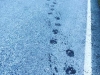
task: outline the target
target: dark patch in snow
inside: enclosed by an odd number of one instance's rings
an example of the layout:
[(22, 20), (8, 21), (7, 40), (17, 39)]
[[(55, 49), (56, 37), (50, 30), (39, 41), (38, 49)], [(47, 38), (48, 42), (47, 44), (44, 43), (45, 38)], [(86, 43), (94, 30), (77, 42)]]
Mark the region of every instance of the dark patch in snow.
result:
[(53, 4), (58, 4), (55, 2), (53, 2)]
[(55, 17), (56, 20), (60, 20), (60, 17)]
[(50, 12), (48, 14), (50, 15), (54, 13)]
[(61, 26), (61, 24), (59, 23), (55, 23), (55, 26)]
[(48, 54), (49, 62), (51, 62), (51, 56), (52, 55)]
[(74, 51), (73, 51), (69, 49), (67, 51), (66, 49), (66, 54), (71, 57), (74, 57)]
[(53, 32), (55, 34), (59, 33), (58, 32), (58, 30), (57, 29), (53, 29), (52, 33)]
[(51, 5), (51, 7), (54, 7), (54, 5)]
[(57, 67), (54, 67), (55, 70), (58, 74), (58, 70)]
[(55, 75), (55, 73), (52, 74)]
[(75, 74), (76, 72), (76, 71), (73, 67), (69, 67), (65, 70), (66, 72), (66, 74)]
[(63, 44), (68, 45), (66, 43)]
[(51, 39), (50, 42), (50, 44), (57, 44), (57, 39)]
[(52, 65), (50, 63), (50, 67), (52, 67)]
[(63, 70), (66, 70), (65, 66), (64, 68), (63, 66)]
[(49, 9), (53, 11), (54, 11), (54, 8)]

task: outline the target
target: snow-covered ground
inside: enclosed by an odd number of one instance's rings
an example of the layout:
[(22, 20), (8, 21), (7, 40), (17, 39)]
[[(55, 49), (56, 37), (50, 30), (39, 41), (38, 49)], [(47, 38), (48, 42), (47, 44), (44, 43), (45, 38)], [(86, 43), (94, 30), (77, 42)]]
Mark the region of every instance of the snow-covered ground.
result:
[(85, 44), (86, 26), (87, 6), (87, 0), (0, 0), (0, 75), (83, 75), (84, 63), (84, 56)]

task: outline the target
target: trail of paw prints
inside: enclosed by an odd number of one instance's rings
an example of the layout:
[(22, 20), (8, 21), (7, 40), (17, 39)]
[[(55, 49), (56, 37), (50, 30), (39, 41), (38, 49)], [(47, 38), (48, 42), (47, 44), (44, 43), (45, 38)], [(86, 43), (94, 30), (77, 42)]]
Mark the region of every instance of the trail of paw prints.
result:
[[(47, 0), (48, 4), (46, 4), (50, 7), (48, 8), (55, 9), (54, 7), (56, 6), (57, 2), (56, 0)], [(53, 10), (52, 9), (52, 11), (53, 11)]]
[[(52, 17), (56, 20), (60, 20), (61, 18), (59, 16), (53, 15), (55, 13), (53, 12), (54, 10), (57, 15), (57, 12), (55, 10), (55, 6), (57, 5), (57, 1), (55, 0), (46, 0), (50, 3), (46, 4), (50, 7), (48, 7), (50, 11), (48, 12), (48, 16), (51, 15), (52, 15)], [(52, 31), (53, 34), (57, 35), (59, 33), (59, 29), (57, 28), (53, 28)], [(51, 38), (50, 40), (50, 44), (54, 44), (52, 45), (57, 44), (57, 39), (56, 38), (54, 39)], [(53, 26), (58, 27), (62, 25), (60, 23), (56, 21)], [(48, 24), (50, 26), (51, 21), (49, 19)]]
[(59, 70), (58, 70), (56, 62), (57, 62), (57, 58), (52, 54), (48, 54), (48, 56), (49, 66), (52, 72), (52, 74), (50, 75), (55, 75), (59, 73)]
[[(48, 6), (49, 10), (47, 14), (49, 15), (47, 16), (52, 16), (53, 17), (55, 21), (54, 25), (50, 23), (52, 22), (51, 21), (49, 18), (48, 24), (49, 26), (53, 26), (52, 25), (56, 27), (54, 28), (52, 28), (52, 34), (56, 35), (55, 36), (59, 34), (59, 32), (60, 32), (58, 28), (59, 28), (63, 25), (60, 23), (61, 19), (61, 15), (59, 11), (58, 13), (55, 9), (55, 8), (57, 4), (57, 2), (53, 0), (54, 1), (50, 0), (46, 0), (50, 3), (48, 3), (49, 8)], [(66, 75), (75, 74), (76, 74), (76, 70), (72, 67), (74, 66), (65, 66), (64, 71), (66, 74)], [(74, 57), (74, 51), (70, 49), (68, 49), (64, 52), (66, 52), (66, 56), (70, 57), (70, 59)], [(54, 37), (51, 38), (49, 43), (52, 45), (58, 44), (58, 39)], [(57, 75), (55, 74), (59, 72), (59, 71), (57, 67), (55, 66), (56, 67), (52, 67), (52, 64), (50, 64), (50, 68), (55, 70), (55, 72), (51, 75)], [(49, 55), (49, 62), (51, 63), (52, 62), (51, 59), (51, 55)], [(67, 61), (66, 65), (68, 63)], [(56, 14), (56, 15), (55, 16), (55, 14)], [(66, 46), (66, 43), (65, 44)]]
[[(70, 66), (66, 64), (69, 62), (66, 62), (64, 63), (65, 65), (64, 69), (63, 69), (66, 75), (76, 75), (76, 71), (77, 72), (75, 68), (74, 67), (73, 65), (72, 67), (72, 63)], [(66, 49), (68, 50), (65, 50), (66, 54), (66, 56), (70, 57), (70, 59), (74, 57), (74, 51), (70, 49)]]

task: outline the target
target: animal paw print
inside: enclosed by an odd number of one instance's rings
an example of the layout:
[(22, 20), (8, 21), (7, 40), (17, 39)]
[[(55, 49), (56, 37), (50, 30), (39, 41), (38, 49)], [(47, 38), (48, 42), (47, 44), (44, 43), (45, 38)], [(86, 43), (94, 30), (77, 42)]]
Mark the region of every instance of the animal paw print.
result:
[(52, 31), (55, 35), (56, 33), (57, 35), (58, 31), (57, 29), (53, 29)]
[(57, 44), (57, 39), (51, 39), (50, 42), (50, 44)]
[(76, 71), (73, 67), (67, 66), (69, 67), (65, 70), (66, 74), (75, 74), (76, 72)]
[(73, 51), (69, 49), (67, 51), (66, 49), (66, 54), (70, 57), (74, 57), (74, 51)]

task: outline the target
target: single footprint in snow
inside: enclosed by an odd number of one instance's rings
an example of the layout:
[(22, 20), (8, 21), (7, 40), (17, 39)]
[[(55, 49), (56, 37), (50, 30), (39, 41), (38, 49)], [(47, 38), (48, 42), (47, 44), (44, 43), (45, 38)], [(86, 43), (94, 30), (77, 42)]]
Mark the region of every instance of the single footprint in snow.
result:
[(50, 42), (50, 44), (57, 44), (57, 39), (51, 39)]
[(73, 51), (69, 49), (67, 51), (66, 49), (66, 54), (71, 57), (74, 57), (74, 51)]
[(66, 74), (75, 74), (76, 72), (76, 71), (73, 67), (69, 67), (65, 70)]
[(60, 20), (60, 17), (55, 17), (56, 20)]
[(55, 35), (56, 33), (57, 35), (58, 31), (57, 29), (53, 29), (52, 31)]
[(61, 26), (61, 24), (59, 23), (55, 23), (55, 26)]

